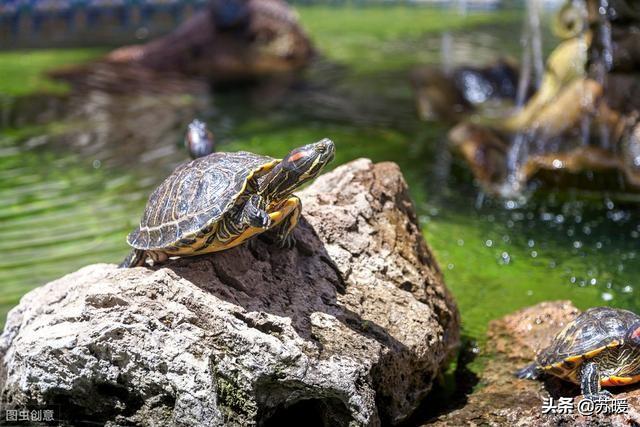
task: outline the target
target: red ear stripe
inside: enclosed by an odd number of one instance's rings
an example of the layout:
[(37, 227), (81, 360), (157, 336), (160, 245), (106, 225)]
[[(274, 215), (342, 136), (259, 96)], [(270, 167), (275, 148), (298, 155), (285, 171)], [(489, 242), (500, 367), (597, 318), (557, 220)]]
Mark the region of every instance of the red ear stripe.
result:
[(640, 339), (640, 327), (638, 327), (632, 332), (631, 337), (635, 339)]
[(304, 151), (300, 151), (290, 156), (288, 160), (294, 162), (300, 159), (305, 156), (305, 152)]

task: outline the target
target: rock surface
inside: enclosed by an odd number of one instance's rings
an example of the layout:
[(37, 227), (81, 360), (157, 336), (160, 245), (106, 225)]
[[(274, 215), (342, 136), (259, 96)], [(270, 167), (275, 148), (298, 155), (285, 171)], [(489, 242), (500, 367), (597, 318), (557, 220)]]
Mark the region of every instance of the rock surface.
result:
[(120, 425), (276, 425), (301, 419), (305, 425), (375, 425), (401, 422), (417, 407), (457, 345), (459, 337), (459, 315), (434, 259), (422, 237), (404, 180), (397, 165), (360, 159), (324, 175), (301, 194), (304, 217), (294, 234), (299, 242), (293, 250), (278, 249), (258, 239), (253, 243), (212, 255), (177, 260), (155, 268), (120, 269), (106, 264), (89, 266), (28, 293), (10, 314), (0, 341), (0, 385), (2, 402), (11, 406), (58, 404), (74, 424), (81, 420)]
[[(578, 403), (581, 399), (579, 387), (567, 383), (552, 377), (548, 378), (544, 381), (519, 380), (512, 374), (518, 369), (532, 362), (537, 349), (547, 346), (560, 329), (581, 312), (568, 301), (543, 302), (519, 311), (491, 323), (489, 327), (487, 348), (490, 358), (480, 378), (480, 388), (470, 396), (464, 406), (437, 419), (432, 425), (443, 426), (477, 425), (500, 426), (615, 426), (640, 425), (640, 390), (637, 385), (621, 388), (609, 388), (616, 399), (627, 399), (630, 408), (628, 414), (618, 415), (603, 415), (583, 416), (578, 414)], [(559, 397), (574, 397), (574, 414), (542, 414), (543, 399), (553, 396), (556, 404)]]

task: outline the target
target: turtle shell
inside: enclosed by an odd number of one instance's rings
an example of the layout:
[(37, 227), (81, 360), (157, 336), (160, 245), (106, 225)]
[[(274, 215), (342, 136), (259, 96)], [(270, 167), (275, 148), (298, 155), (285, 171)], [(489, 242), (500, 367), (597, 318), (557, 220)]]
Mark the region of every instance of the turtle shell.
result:
[(271, 169), (278, 161), (270, 157), (246, 152), (228, 153), (218, 152), (178, 166), (168, 178), (150, 195), (139, 227), (129, 234), (127, 238), (129, 245), (137, 249), (148, 250), (165, 248), (194, 235), (219, 221), (245, 191), (249, 179)]
[(604, 351), (619, 347), (623, 342), (629, 328), (640, 319), (635, 313), (626, 310), (604, 307), (595, 307), (587, 310), (578, 316), (563, 329), (553, 340), (550, 346), (540, 351), (537, 356), (537, 362), (541, 368), (559, 376), (571, 377), (584, 360), (592, 358), (600, 354)]

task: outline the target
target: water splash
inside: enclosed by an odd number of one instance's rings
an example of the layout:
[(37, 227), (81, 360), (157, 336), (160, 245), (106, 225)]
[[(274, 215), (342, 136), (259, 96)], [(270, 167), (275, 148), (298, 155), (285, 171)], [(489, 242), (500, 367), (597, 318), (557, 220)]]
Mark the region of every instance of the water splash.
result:
[(449, 31), (446, 31), (442, 33), (440, 51), (441, 64), (442, 68), (445, 73), (450, 74), (453, 68), (453, 37)]
[[(604, 91), (607, 91), (606, 76), (611, 70), (613, 66), (613, 54), (612, 31), (611, 24), (608, 18), (608, 14), (610, 9), (609, 0), (600, 0), (598, 10), (598, 28), (596, 36), (595, 34), (597, 48), (594, 53), (595, 59), (592, 69), (596, 81), (602, 85)], [(611, 137), (609, 128), (605, 123), (599, 125), (599, 130), (598, 140), (602, 148), (609, 149), (611, 145)]]
[(542, 40), (540, 19), (541, 9), (541, 4), (540, 0), (528, 0), (527, 3), (526, 14), (528, 22), (528, 26), (531, 43), (531, 53), (534, 75), (534, 80), (536, 88), (540, 86), (544, 72), (544, 60), (542, 50)]
[(456, 2), (457, 8), (460, 14), (465, 15), (468, 13), (468, 0), (457, 0)]
[[(542, 51), (542, 40), (540, 18), (542, 6), (540, 0), (526, 0), (526, 14), (521, 41), (523, 49), (523, 54), (516, 98), (516, 112), (524, 107), (528, 90), (532, 83), (536, 89), (540, 87), (544, 72), (544, 61)], [(526, 158), (528, 153), (528, 144), (530, 137), (526, 133), (518, 132), (514, 136), (506, 156), (507, 162), (507, 177), (500, 191), (503, 196), (510, 197), (520, 193), (520, 180), (518, 174), (519, 167)]]

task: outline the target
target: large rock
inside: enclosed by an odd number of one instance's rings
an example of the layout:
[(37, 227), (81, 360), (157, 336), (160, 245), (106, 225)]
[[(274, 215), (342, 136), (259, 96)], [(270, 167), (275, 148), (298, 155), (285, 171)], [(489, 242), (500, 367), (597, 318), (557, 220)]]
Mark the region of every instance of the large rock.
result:
[(59, 403), (71, 421), (88, 420), (100, 423), (153, 425), (279, 425), (284, 419), (324, 425), (375, 425), (401, 422), (419, 405), (459, 341), (459, 314), (434, 259), (424, 241), (402, 175), (394, 163), (375, 164), (361, 158), (323, 176), (301, 194), (305, 218), (295, 232), (298, 242), (295, 249), (283, 251), (260, 240), (217, 254), (173, 261), (158, 268), (119, 269), (107, 264), (89, 266), (28, 293), (10, 314), (0, 342), (2, 401), (12, 406)]
[[(489, 359), (483, 371), (477, 391), (469, 396), (464, 406), (439, 418), (432, 423), (437, 426), (483, 425), (492, 426), (614, 426), (640, 425), (640, 389), (636, 386), (621, 388), (609, 388), (615, 395), (615, 399), (627, 399), (630, 411), (626, 414), (608, 415), (601, 414), (585, 416), (579, 414), (578, 406), (580, 391), (578, 387), (553, 377), (546, 378), (545, 382), (519, 379), (513, 375), (516, 370), (532, 362), (538, 349), (546, 347), (561, 329), (581, 312), (568, 301), (542, 302), (490, 323), (486, 355)], [(544, 414), (542, 408), (544, 399), (553, 397), (556, 405), (560, 397), (573, 397), (574, 408), (572, 414), (551, 413)]]

